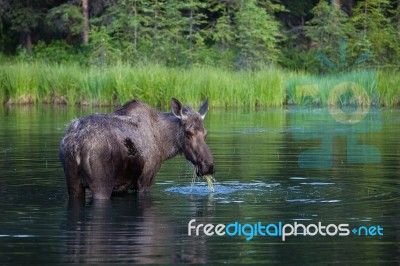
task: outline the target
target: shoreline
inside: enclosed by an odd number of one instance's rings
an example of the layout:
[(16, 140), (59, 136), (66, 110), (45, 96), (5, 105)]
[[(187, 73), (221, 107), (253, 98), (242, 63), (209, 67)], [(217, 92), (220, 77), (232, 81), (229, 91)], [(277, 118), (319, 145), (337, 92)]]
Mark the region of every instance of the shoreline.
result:
[[(356, 70), (343, 73), (316, 75), (274, 67), (266, 67), (260, 70), (246, 71), (236, 71), (207, 66), (199, 66), (188, 68), (176, 68), (154, 64), (133, 66), (121, 64), (102, 67), (84, 67), (73, 64), (52, 64), (40, 62), (14, 62), (16, 63), (0, 64), (0, 103), (4, 105), (35, 105), (39, 104), (52, 105), (83, 106), (94, 106), (105, 107), (118, 106), (132, 99), (140, 99), (153, 106), (162, 108), (170, 105), (169, 101), (173, 96), (190, 105), (195, 105), (208, 97), (211, 107), (237, 107), (254, 108), (296, 106), (323, 107), (338, 103), (344, 106), (361, 105), (395, 108), (400, 105), (400, 76), (396, 70)], [(353, 88), (347, 89), (340, 88), (343, 95), (332, 97), (331, 88), (336, 88), (338, 84), (355, 84)]]

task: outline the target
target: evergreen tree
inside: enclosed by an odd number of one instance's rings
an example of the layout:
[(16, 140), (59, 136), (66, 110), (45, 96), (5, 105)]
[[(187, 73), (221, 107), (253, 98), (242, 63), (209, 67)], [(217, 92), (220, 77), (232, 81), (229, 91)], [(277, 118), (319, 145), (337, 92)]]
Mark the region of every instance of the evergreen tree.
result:
[(89, 32), (90, 44), (89, 42), (90, 50), (90, 62), (95, 65), (100, 66), (109, 64), (114, 63), (120, 60), (122, 53), (119, 47), (115, 47), (115, 41), (109, 34), (105, 26), (99, 26), (101, 27), (92, 26)]
[(165, 55), (165, 59), (168, 64), (178, 64), (184, 61), (186, 56), (185, 52), (187, 49), (186, 40), (184, 34), (186, 27), (187, 23), (186, 19), (182, 17), (182, 9), (186, 8), (186, 3), (182, 1), (176, 0), (169, 0), (165, 6), (165, 18), (164, 33), (165, 49), (167, 50)]
[(236, 36), (235, 15), (240, 7), (240, 1), (229, 1), (209, 0), (208, 5), (208, 9), (211, 14), (210, 27), (210, 31), (209, 38), (212, 45), (212, 55), (214, 63), (225, 66), (229, 66), (233, 64), (235, 59), (235, 54), (237, 53), (236, 40)]
[(67, 43), (72, 43), (75, 36), (82, 34), (83, 30), (83, 24), (84, 18), (82, 13), (79, 7), (75, 5), (66, 3), (59, 6), (53, 8), (49, 10), (46, 16), (46, 21), (48, 26), (53, 29), (63, 34), (66, 34)]
[(103, 26), (107, 28), (107, 32), (114, 41), (114, 45), (120, 50), (123, 51), (124, 58), (131, 60), (138, 59), (143, 55), (147, 53), (152, 45), (153, 35), (149, 29), (150, 27), (149, 16), (146, 12), (150, 13), (145, 4), (146, 0), (121, 0), (118, 5), (116, 4), (108, 7), (100, 17), (91, 20), (91, 23), (99, 27)]
[(144, 23), (144, 29), (141, 37), (149, 42), (149, 48), (147, 53), (153, 61), (162, 62), (165, 57), (166, 49), (166, 39), (163, 33), (164, 26), (166, 22), (165, 19), (165, 7), (166, 3), (162, 0), (151, 0), (144, 3), (144, 7), (143, 11), (145, 16), (143, 21)]
[(18, 33), (20, 37), (22, 47), (26, 49), (30, 54), (32, 50), (32, 34), (35, 29), (40, 25), (44, 18), (45, 14), (41, 12), (40, 3), (32, 3), (31, 1), (17, 0), (11, 2), (10, 21), (11, 25), (10, 29)]
[(219, 49), (223, 52), (229, 49), (234, 46), (235, 40), (235, 34), (231, 15), (225, 10), (223, 10), (221, 17), (219, 17), (216, 23), (214, 31), (212, 37)]
[(351, 22), (357, 30), (357, 34), (353, 38), (355, 48), (360, 51), (371, 50), (373, 59), (375, 64), (397, 62), (392, 59), (399, 60), (400, 58), (400, 51), (398, 30), (396, 28), (395, 15), (393, 18), (393, 12), (396, 12), (396, 7), (392, 11), (392, 3), (388, 0), (360, 0), (353, 10), (354, 13)]
[(0, 0), (0, 52), (4, 52), (5, 48), (5, 44), (7, 41), (6, 32), (4, 28), (5, 25), (8, 19), (11, 7), (9, 0)]
[(254, 65), (257, 63), (263, 63), (277, 61), (279, 53), (278, 43), (281, 38), (281, 35), (279, 29), (279, 24), (273, 16), (266, 12), (266, 10), (258, 6), (257, 5), (255, 0), (241, 1), (241, 6), (237, 13), (236, 18), (237, 29), (236, 30), (237, 46), (239, 50), (238, 60), (237, 62), (239, 67), (246, 67)]
[(313, 18), (307, 23), (306, 30), (306, 36), (308, 36), (312, 42), (311, 47), (315, 47), (320, 52), (331, 58), (338, 58), (340, 48), (339, 47), (340, 40), (347, 40), (353, 32), (349, 24), (349, 20), (347, 14), (341, 10), (340, 6), (336, 4), (331, 5), (325, 0), (321, 0), (311, 11)]
[(212, 0), (209, 5), (209, 9), (212, 13), (216, 13), (219, 15), (212, 30), (212, 39), (217, 47), (223, 52), (233, 47), (235, 43), (235, 34), (234, 15), (240, 7), (240, 1), (224, 1)]
[[(265, 0), (72, 0), (67, 1), (57, 0), (34, 1), (30, 0), (0, 0), (0, 51), (10, 54), (15, 53), (15, 47), (24, 47), (28, 51), (33, 50), (36, 54), (53, 58), (50, 54), (63, 47), (70, 47), (71, 51), (86, 51), (93, 56), (98, 54), (102, 62), (112, 62), (118, 59), (129, 61), (154, 61), (171, 65), (206, 63), (241, 68), (278, 61), (285, 66), (304, 68), (308, 69), (315, 65), (315, 50), (325, 54), (328, 59), (340, 59), (339, 52), (345, 48), (339, 45), (340, 39), (348, 40), (347, 57), (349, 64), (366, 51), (372, 51), (374, 64), (397, 64), (400, 60), (400, 0), (394, 0)], [(89, 42), (84, 50), (76, 48)], [(89, 26), (94, 28), (89, 30), (93, 40), (88, 39)], [(48, 31), (49, 25), (54, 31)], [(82, 39), (77, 38), (81, 33)]]
[(206, 15), (202, 12), (206, 5), (206, 4), (200, 1), (192, 0), (186, 0), (183, 8), (186, 9), (187, 15), (186, 14), (187, 27), (188, 31), (187, 32), (188, 46), (189, 44), (188, 51), (188, 57), (190, 64), (194, 61), (199, 58), (199, 54), (205, 48), (204, 39), (205, 35), (203, 30), (202, 32), (202, 27), (206, 22)]

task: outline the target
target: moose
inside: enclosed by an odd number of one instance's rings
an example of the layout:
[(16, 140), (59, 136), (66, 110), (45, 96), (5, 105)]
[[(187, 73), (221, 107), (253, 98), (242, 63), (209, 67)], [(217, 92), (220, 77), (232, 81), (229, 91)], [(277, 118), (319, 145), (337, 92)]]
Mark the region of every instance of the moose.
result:
[(108, 114), (94, 114), (72, 121), (60, 143), (60, 158), (66, 178), (69, 197), (73, 199), (84, 198), (86, 188), (90, 189), (94, 199), (110, 199), (113, 193), (135, 190), (139, 192), (145, 192), (149, 190), (154, 181), (155, 176), (164, 161), (182, 153), (195, 167), (197, 176), (212, 175), (214, 172), (214, 159), (210, 149), (206, 143), (207, 132), (204, 126), (203, 121), (208, 110), (208, 98), (203, 102), (198, 113), (191, 106), (183, 106), (177, 99), (171, 98), (171, 112), (164, 113), (157, 111), (140, 100), (131, 100), (112, 113)]

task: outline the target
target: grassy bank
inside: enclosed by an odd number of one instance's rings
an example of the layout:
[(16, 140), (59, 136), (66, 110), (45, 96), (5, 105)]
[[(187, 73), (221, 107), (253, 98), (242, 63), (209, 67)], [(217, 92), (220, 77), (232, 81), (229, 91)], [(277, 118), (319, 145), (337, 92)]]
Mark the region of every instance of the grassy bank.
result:
[[(267, 68), (257, 71), (248, 71), (238, 72), (209, 67), (175, 68), (170, 68), (158, 65), (140, 65), (136, 66), (120, 65), (99, 68), (95, 67), (88, 68), (75, 65), (64, 65), (40, 63), (22, 63), (0, 64), (0, 101), (9, 104), (24, 104), (49, 103), (75, 105), (112, 105), (121, 104), (130, 99), (139, 98), (155, 106), (168, 106), (170, 97), (176, 97), (186, 103), (197, 104), (206, 97), (210, 98), (213, 107), (239, 106), (253, 107), (258, 106), (282, 106), (286, 104), (300, 104), (309, 103), (320, 105), (328, 101), (328, 91), (321, 88), (329, 88), (333, 86), (332, 82), (351, 80), (359, 83), (369, 91), (376, 90), (372, 97), (383, 106), (397, 106), (400, 101), (400, 76), (394, 71), (378, 71), (374, 77), (368, 72), (361, 74), (348, 75), (337, 78), (333, 75), (328, 78), (315, 77), (295, 72), (274, 68)], [(303, 88), (305, 83), (309, 88), (299, 94), (299, 86)], [(319, 84), (317, 88), (314, 84)]]
[(157, 65), (137, 66), (116, 65), (112, 67), (96, 68), (85, 68), (75, 65), (52, 65), (37, 63), (14, 63), (13, 65), (0, 65), (0, 85), (1, 89), (0, 100), (6, 103), (63, 103), (71, 105), (80, 104), (110, 105), (120, 104), (130, 99), (139, 98), (155, 106), (162, 106), (169, 105), (169, 98), (174, 97), (188, 103), (197, 104), (206, 97), (210, 97), (213, 106), (282, 106), (285, 96), (285, 80), (287, 73), (276, 69), (267, 69), (257, 72), (234, 72), (211, 68), (197, 67), (189, 69), (175, 68), (169, 68)]

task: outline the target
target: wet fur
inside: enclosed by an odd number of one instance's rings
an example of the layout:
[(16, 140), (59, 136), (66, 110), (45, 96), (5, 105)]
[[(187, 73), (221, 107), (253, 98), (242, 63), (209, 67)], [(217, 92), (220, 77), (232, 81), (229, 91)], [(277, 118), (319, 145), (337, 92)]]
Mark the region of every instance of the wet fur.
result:
[(184, 132), (181, 128), (181, 121), (171, 113), (160, 113), (141, 101), (133, 100), (111, 114), (96, 114), (72, 121), (63, 138), (60, 145), (60, 156), (67, 182), (68, 191), (71, 198), (84, 198), (86, 188), (90, 188), (94, 198), (103, 199), (108, 199), (113, 192), (120, 192), (132, 189), (139, 191), (147, 191), (154, 182), (154, 177), (161, 167), (162, 162), (182, 152), (180, 141), (183, 137)]

